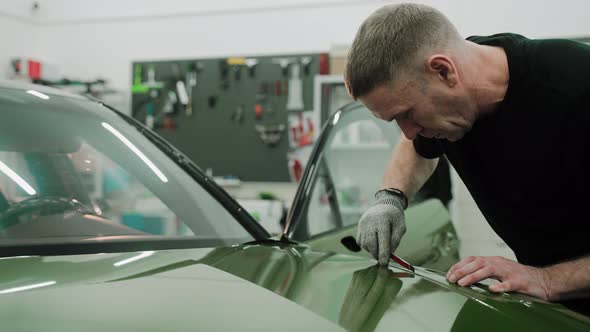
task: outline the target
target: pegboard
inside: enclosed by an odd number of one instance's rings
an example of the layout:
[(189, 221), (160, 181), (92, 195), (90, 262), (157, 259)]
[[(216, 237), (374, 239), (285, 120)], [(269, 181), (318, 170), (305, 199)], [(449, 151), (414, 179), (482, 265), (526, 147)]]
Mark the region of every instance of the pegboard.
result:
[[(211, 169), (214, 176), (234, 176), (243, 181), (280, 182), (291, 181), (288, 165), (287, 154), (292, 148), (289, 144), (288, 134), (289, 130), (288, 115), (313, 109), (313, 77), (320, 73), (327, 73), (328, 59), (325, 54), (290, 54), (284, 55), (226, 58), (216, 58), (134, 62), (132, 67), (133, 89), (132, 101), (134, 117), (144, 123), (149, 107), (153, 110), (155, 122), (154, 130), (178, 148), (204, 170)], [(289, 80), (298, 71), (301, 79), (302, 105), (287, 105), (289, 97)], [(171, 101), (178, 81), (183, 81), (188, 90), (190, 109), (178, 102), (171, 106)], [(272, 132), (267, 132), (264, 143), (260, 128), (273, 128), (284, 127), (277, 142), (271, 145)], [(191, 74), (194, 82), (196, 72), (196, 85), (190, 88)], [(182, 97), (177, 93), (176, 100)]]

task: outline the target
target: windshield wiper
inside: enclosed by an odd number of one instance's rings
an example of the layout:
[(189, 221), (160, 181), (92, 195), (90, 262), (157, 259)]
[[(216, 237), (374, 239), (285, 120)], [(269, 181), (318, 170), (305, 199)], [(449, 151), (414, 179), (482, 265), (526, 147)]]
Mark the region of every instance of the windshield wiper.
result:
[(287, 245), (296, 245), (300, 243), (294, 241), (290, 239), (284, 235), (282, 235), (279, 239), (273, 238), (269, 238), (256, 240), (243, 243), (242, 245), (280, 245), (278, 246)]

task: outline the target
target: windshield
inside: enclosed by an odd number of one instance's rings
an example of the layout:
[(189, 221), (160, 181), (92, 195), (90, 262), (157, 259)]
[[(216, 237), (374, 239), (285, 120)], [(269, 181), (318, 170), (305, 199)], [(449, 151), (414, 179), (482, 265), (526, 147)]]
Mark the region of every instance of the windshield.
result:
[(183, 239), (194, 240), (190, 246), (229, 245), (254, 240), (253, 235), (208, 192), (162, 151), (114, 112), (98, 103), (79, 98), (43, 94), (35, 91), (0, 89), (0, 246), (4, 247), (42, 244), (129, 241), (140, 239), (174, 240)]

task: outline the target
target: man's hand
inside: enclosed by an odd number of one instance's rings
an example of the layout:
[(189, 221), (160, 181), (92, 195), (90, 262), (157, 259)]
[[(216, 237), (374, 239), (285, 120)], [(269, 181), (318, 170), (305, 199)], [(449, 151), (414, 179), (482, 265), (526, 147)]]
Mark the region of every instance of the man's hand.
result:
[(501, 282), (489, 286), (489, 290), (493, 292), (516, 292), (536, 297), (548, 301), (552, 300), (549, 290), (549, 276), (546, 270), (542, 268), (537, 268), (521, 264), (505, 258), (496, 256), (490, 257), (473, 256), (467, 258), (452, 266), (449, 270), (446, 276), (449, 281), (453, 283), (457, 283), (461, 286), (467, 286), (488, 278), (497, 279)]
[(402, 237), (405, 233), (406, 229), (402, 198), (387, 192), (380, 191), (376, 195), (376, 200), (373, 206), (371, 207), (362, 215), (357, 228), (357, 242), (361, 248), (365, 249), (383, 265), (387, 265), (390, 258), (390, 253), (396, 250)]

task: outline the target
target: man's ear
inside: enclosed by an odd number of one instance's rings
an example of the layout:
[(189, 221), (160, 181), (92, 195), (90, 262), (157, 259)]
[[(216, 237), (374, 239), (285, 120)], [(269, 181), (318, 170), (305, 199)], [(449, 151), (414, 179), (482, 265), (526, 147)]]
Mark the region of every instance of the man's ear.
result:
[(353, 96), (352, 91), (350, 87), (349, 83), (345, 75), (344, 77), (344, 81), (346, 90), (348, 94), (348, 95), (354, 99), (356, 99)]
[(440, 54), (436, 54), (429, 57), (426, 62), (426, 72), (436, 75), (438, 79), (446, 85), (450, 87), (454, 87), (458, 83), (459, 79), (457, 70), (452, 60), (448, 57)]

